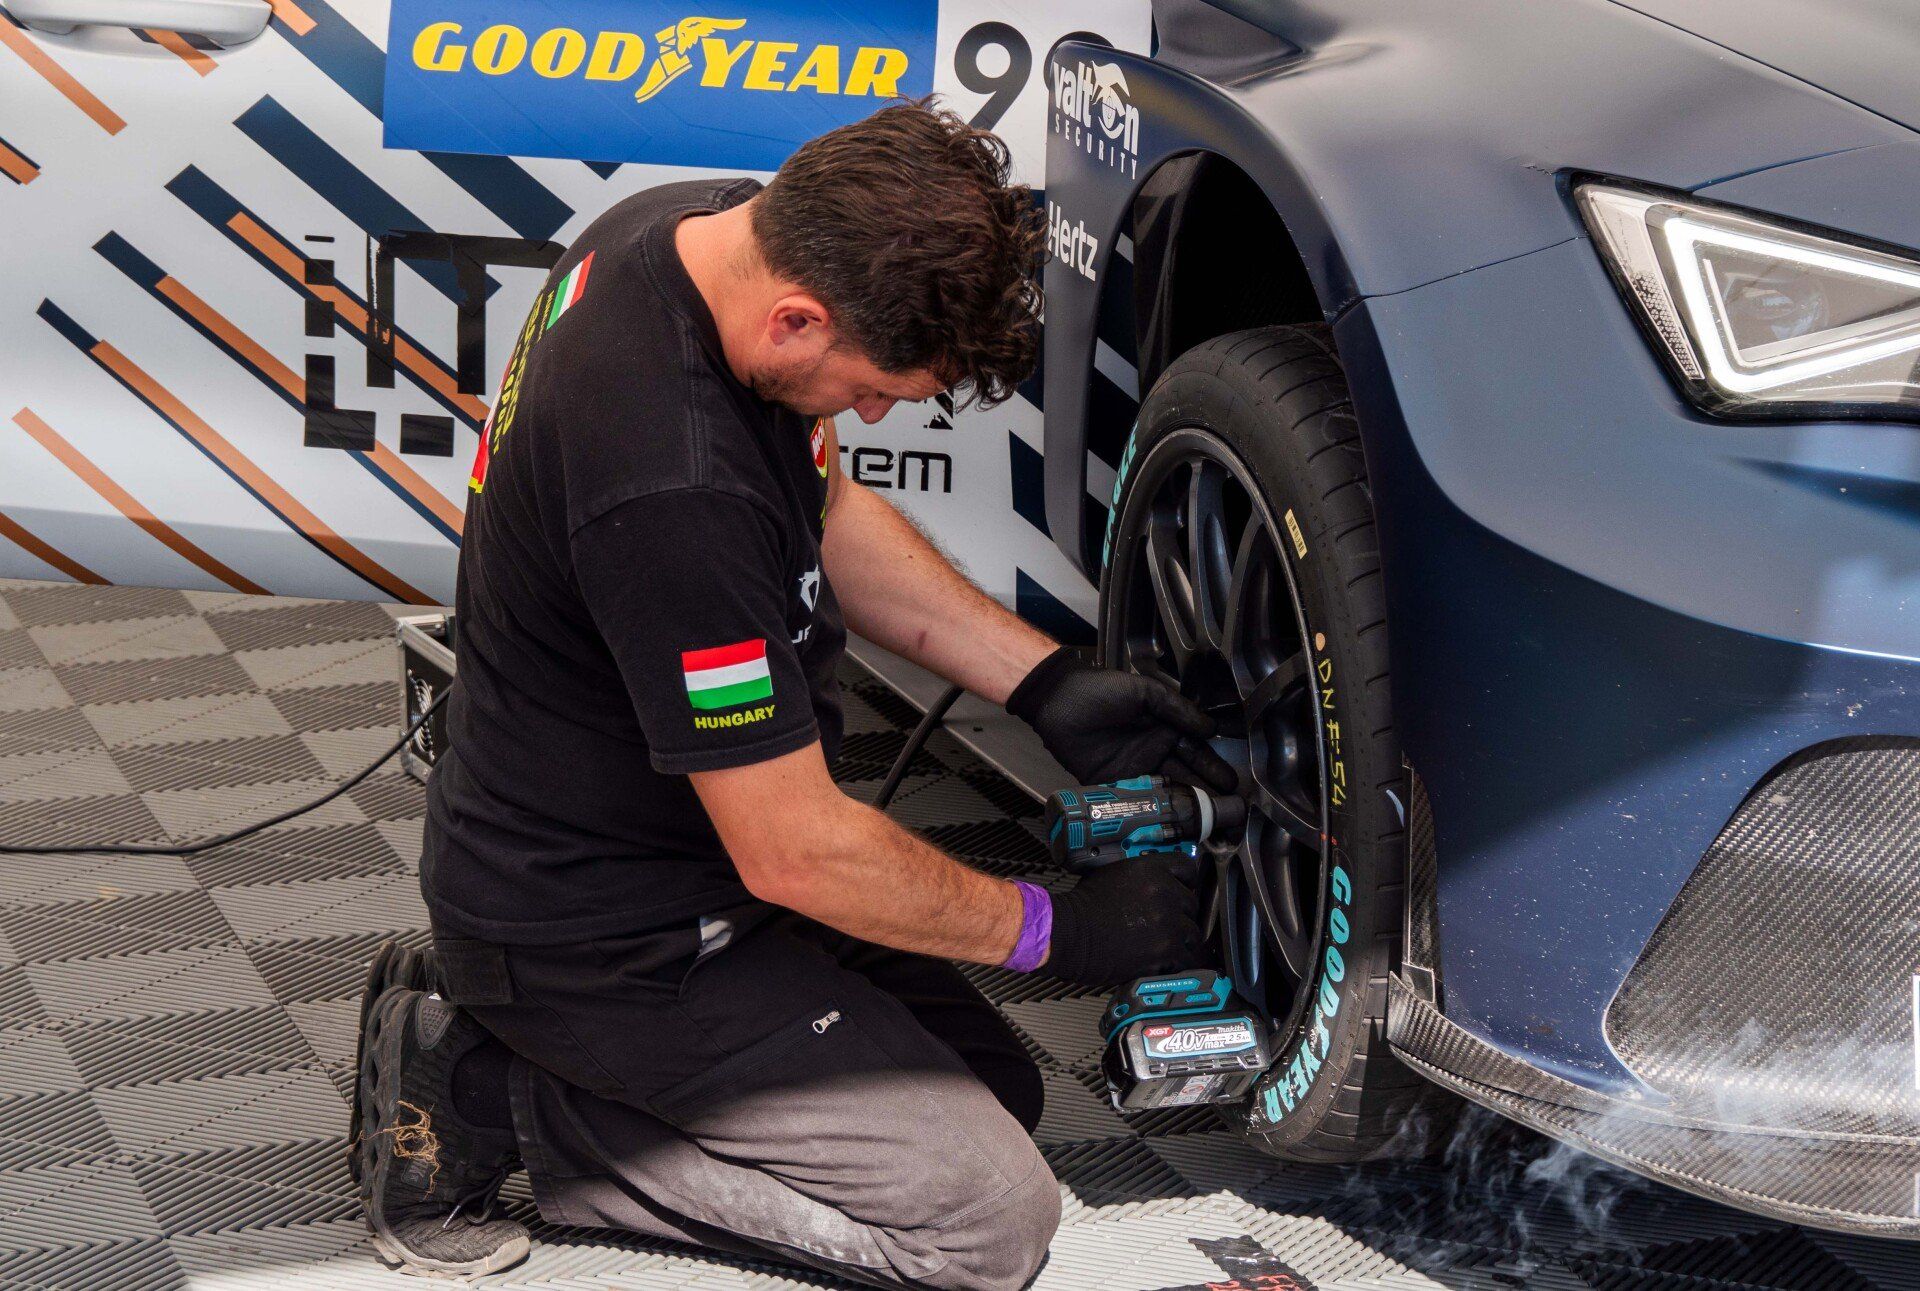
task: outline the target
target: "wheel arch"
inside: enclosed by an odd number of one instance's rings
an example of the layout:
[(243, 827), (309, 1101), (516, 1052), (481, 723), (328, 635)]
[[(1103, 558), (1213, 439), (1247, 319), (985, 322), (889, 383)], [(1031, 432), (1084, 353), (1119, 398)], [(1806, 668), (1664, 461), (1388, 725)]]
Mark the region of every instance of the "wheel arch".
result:
[[(1124, 438), (1125, 427), (1093, 427), (1094, 387), (1105, 364), (1096, 364), (1097, 343), (1124, 328), (1119, 347), (1135, 362), (1135, 389), (1120, 391), (1137, 404), (1165, 364), (1184, 348), (1230, 331), (1271, 323), (1331, 320), (1358, 296), (1351, 269), (1307, 168), (1227, 90), (1180, 69), (1144, 56), (1068, 40), (1049, 53), (1049, 126), (1046, 191), (1050, 255), (1044, 271), (1047, 322), (1044, 339), (1045, 512), (1050, 536), (1075, 567), (1097, 580), (1102, 515), (1089, 503), (1087, 453), (1099, 429)], [(1061, 91), (1083, 62), (1118, 66), (1142, 121), (1137, 156), (1101, 151), (1087, 130), (1077, 131)], [(1064, 249), (1079, 234), (1091, 235), (1098, 252), (1081, 265)], [(1114, 250), (1119, 238), (1136, 234), (1130, 274)], [(1233, 267), (1230, 293), (1208, 275)]]
[[(1236, 161), (1218, 152), (1195, 152), (1167, 160), (1142, 183), (1129, 212), (1129, 229), (1134, 249), (1130, 307), (1140, 398), (1176, 356), (1214, 337), (1259, 326), (1322, 321), (1328, 316), (1300, 249), (1272, 197)], [(1236, 257), (1236, 244), (1259, 247), (1257, 255)], [(1119, 290), (1111, 280), (1107, 292)]]

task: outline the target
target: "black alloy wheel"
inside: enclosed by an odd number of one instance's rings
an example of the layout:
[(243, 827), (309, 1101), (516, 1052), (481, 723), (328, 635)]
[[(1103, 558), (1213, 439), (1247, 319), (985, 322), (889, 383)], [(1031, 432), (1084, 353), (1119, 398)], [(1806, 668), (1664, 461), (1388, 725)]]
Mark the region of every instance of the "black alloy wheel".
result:
[(1214, 337), (1174, 359), (1147, 394), (1119, 466), (1102, 575), (1100, 638), (1103, 663), (1162, 679), (1193, 699), (1219, 722), (1218, 750), (1237, 768), (1248, 809), (1245, 831), (1213, 852), (1200, 895), (1213, 949), (1211, 961), (1273, 1025), (1274, 1061), (1244, 1104), (1220, 1110), (1258, 1148), (1291, 1160), (1327, 1162), (1423, 1153), (1444, 1140), (1456, 1103), (1397, 1060), (1386, 1041), (1387, 985), (1399, 962), (1407, 873), (1406, 771), (1395, 728), (1384, 580), (1370, 476), (1343, 365), (1326, 327), (1279, 325)]
[(1217, 438), (1199, 429), (1181, 429), (1160, 440), (1135, 469), (1132, 486), (1145, 502), (1128, 506), (1113, 543), (1108, 621), (1120, 627), (1104, 641), (1105, 664), (1165, 679), (1206, 710), (1220, 725), (1215, 747), (1237, 770), (1248, 806), (1247, 826), (1237, 842), (1213, 850), (1201, 897), (1207, 931), (1241, 994), (1285, 1029), (1304, 1011), (1323, 927), (1328, 855), (1327, 763), (1323, 754), (1304, 606), (1281, 550), (1282, 532), (1245, 464)]

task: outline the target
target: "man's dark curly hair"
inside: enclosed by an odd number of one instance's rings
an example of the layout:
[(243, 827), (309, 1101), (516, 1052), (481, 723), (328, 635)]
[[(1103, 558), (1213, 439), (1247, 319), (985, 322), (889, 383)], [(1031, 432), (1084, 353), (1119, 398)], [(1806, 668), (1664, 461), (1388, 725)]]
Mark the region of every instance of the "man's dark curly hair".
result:
[(1037, 352), (1044, 221), (1027, 186), (1009, 184), (1010, 160), (1005, 142), (926, 100), (894, 104), (806, 143), (790, 156), (752, 206), (752, 228), (768, 268), (817, 296), (860, 352), (889, 374), (926, 369), (947, 380), (958, 398), (976, 397), (983, 408), (1007, 399), (1033, 369)]

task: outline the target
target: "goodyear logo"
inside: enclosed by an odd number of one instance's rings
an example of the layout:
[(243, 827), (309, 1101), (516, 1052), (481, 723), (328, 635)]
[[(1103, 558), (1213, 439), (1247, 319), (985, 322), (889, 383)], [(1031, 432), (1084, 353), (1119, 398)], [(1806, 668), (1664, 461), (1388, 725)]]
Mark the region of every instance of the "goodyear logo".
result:
[(907, 52), (896, 48), (816, 43), (803, 54), (798, 42), (728, 37), (748, 25), (745, 18), (686, 17), (656, 33), (651, 45), (634, 32), (607, 30), (589, 35), (571, 27), (555, 27), (536, 33), (506, 22), (487, 26), (467, 42), (461, 21), (432, 22), (413, 39), (413, 63), (423, 71), (456, 74), (468, 67), (480, 75), (501, 76), (522, 72), (554, 80), (578, 76), (590, 81), (629, 82), (645, 70), (632, 96), (645, 103), (687, 73), (698, 69), (701, 88), (895, 97), (909, 63)]
[(887, 99), (931, 91), (935, 0), (876, 0), (853, 11), (820, 3), (730, 0), (726, 8), (700, 13), (632, 0), (567, 0), (540, 7), (538, 23), (515, 0), (394, 0), (387, 68), (386, 143), (390, 147), (772, 169), (804, 139), (865, 115)]

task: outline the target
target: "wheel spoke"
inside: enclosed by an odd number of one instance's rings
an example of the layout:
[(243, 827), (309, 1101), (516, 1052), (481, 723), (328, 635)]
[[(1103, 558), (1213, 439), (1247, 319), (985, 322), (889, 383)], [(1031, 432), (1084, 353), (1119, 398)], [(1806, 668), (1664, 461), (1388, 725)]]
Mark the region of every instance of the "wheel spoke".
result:
[(1127, 670), (1161, 681), (1177, 688), (1177, 679), (1170, 674), (1165, 666), (1162, 651), (1149, 637), (1129, 634), (1124, 641), (1125, 665)]
[(1248, 724), (1252, 727), (1264, 722), (1276, 713), (1276, 707), (1288, 699), (1297, 697), (1308, 676), (1308, 670), (1304, 651), (1299, 651), (1283, 660), (1275, 669), (1257, 682), (1247, 694), (1244, 701)]
[(1247, 801), (1247, 827), (1237, 846), (1212, 854), (1212, 882), (1203, 884), (1202, 925), (1207, 941), (1246, 997), (1275, 1019), (1297, 1015), (1318, 957), (1331, 824), (1321, 782), (1325, 773), (1311, 631), (1286, 561), (1290, 546), (1256, 480), (1232, 454), (1200, 434), (1182, 430), (1176, 443), (1151, 451), (1139, 468), (1134, 487), (1144, 491), (1123, 512), (1124, 531), (1115, 542), (1125, 564), (1116, 566), (1106, 650), (1113, 663), (1171, 683), (1220, 721), (1222, 734), (1214, 746), (1238, 772)]
[(1183, 666), (1197, 648), (1194, 627), (1193, 587), (1188, 572), (1182, 564), (1183, 551), (1173, 521), (1157, 517), (1149, 522), (1145, 553), (1156, 608), (1177, 668)]
[(1237, 853), (1244, 885), (1250, 894), (1271, 942), (1290, 972), (1297, 978), (1303, 978), (1311, 951), (1309, 936), (1291, 883), (1282, 883), (1278, 893), (1270, 886), (1254, 838), (1250, 836)]
[(1213, 880), (1207, 905), (1201, 921), (1202, 940), (1212, 938), (1219, 927), (1225, 909), (1230, 871), (1233, 864), (1232, 853), (1220, 852), (1213, 855)]
[(1255, 588), (1254, 581), (1273, 569), (1265, 559), (1265, 552), (1271, 549), (1266, 527), (1255, 514), (1240, 532), (1240, 543), (1233, 554), (1233, 563), (1227, 572), (1227, 616), (1221, 627), (1221, 644), (1229, 660), (1250, 661), (1251, 654), (1247, 631), (1260, 632), (1261, 624), (1249, 621), (1267, 602), (1268, 596), (1256, 596), (1256, 592), (1265, 592), (1265, 588)]
[(1305, 979), (1309, 973), (1312, 954), (1312, 932), (1289, 883), (1275, 899), (1277, 919), (1269, 920), (1267, 925), (1274, 948), (1293, 976), (1298, 979)]
[(1244, 981), (1254, 995), (1264, 994), (1265, 958), (1262, 952), (1262, 931), (1265, 924), (1258, 902), (1243, 902), (1241, 940), (1243, 945)]
[(1256, 808), (1273, 824), (1296, 842), (1317, 852), (1322, 845), (1323, 835), (1320, 825), (1310, 820), (1293, 805), (1256, 780), (1254, 795)]
[(1224, 621), (1230, 601), (1230, 569), (1224, 525), (1224, 492), (1226, 472), (1209, 463), (1196, 463), (1191, 472), (1185, 504), (1187, 566), (1192, 584), (1195, 634), (1198, 644), (1223, 653), (1226, 639)]

